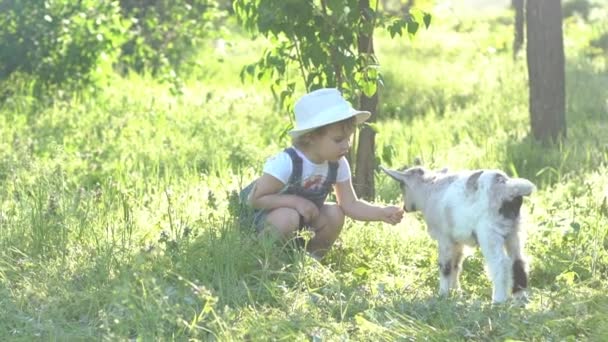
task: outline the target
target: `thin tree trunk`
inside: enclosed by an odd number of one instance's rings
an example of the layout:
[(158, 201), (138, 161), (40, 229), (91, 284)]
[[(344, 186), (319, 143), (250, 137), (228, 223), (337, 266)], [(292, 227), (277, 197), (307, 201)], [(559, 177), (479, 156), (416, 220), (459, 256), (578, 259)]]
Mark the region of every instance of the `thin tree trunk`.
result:
[(557, 0), (527, 0), (526, 7), (527, 59), (529, 79), (530, 118), (532, 131), (535, 138), (545, 143), (557, 141), (566, 136), (565, 103), (565, 63), (563, 39), (561, 2)]
[[(359, 142), (357, 150), (356, 167), (356, 171), (354, 179), (354, 184), (355, 190), (359, 197), (372, 201), (375, 196), (375, 183), (374, 178), (375, 162), (375, 132), (370, 126), (364, 126), (360, 129), (359, 136)], [(375, 113), (378, 102), (378, 92), (370, 98), (364, 95), (361, 96), (360, 103), (361, 110), (371, 111), (372, 116), (368, 121), (375, 120)]]
[[(371, 127), (365, 126), (360, 129), (357, 151), (353, 185), (358, 196), (367, 200), (373, 200), (375, 196), (375, 184), (374, 180), (375, 160), (375, 133)], [(378, 102), (378, 91), (372, 97), (368, 97), (362, 94), (360, 100), (360, 110), (364, 110), (368, 111), (372, 114), (368, 122), (375, 122)], [(359, 54), (374, 54), (373, 37), (361, 34), (359, 38), (358, 44), (358, 50)], [(370, 20), (367, 15), (370, 10), (369, 0), (359, 0), (359, 6), (363, 20)]]
[(524, 0), (512, 0), (512, 6), (515, 12), (514, 38), (513, 47), (513, 58), (516, 58), (523, 45), (524, 39)]

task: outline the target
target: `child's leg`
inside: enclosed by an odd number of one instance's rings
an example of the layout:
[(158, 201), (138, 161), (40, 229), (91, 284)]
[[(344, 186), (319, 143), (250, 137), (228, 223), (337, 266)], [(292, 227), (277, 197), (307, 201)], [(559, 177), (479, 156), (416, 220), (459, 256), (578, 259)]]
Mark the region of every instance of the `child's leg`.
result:
[[(307, 248), (314, 256), (321, 258), (331, 247), (339, 235), (343, 226), (345, 216), (341, 208), (336, 204), (325, 204), (320, 210), (319, 216), (309, 224), (315, 235), (309, 242)], [(277, 208), (266, 214), (264, 232), (273, 233), (277, 233), (280, 238), (285, 239), (290, 239), (299, 228), (300, 222), (300, 215), (296, 210), (289, 208)]]
[(293, 237), (293, 233), (299, 229), (300, 219), (300, 215), (295, 209), (289, 208), (277, 208), (266, 214), (264, 225), (264, 232), (273, 231), (270, 233), (277, 233), (280, 238), (285, 239), (289, 239)]
[(345, 215), (342, 209), (336, 204), (325, 204), (320, 210), (319, 216), (310, 224), (311, 228), (315, 233), (314, 237), (309, 242), (307, 248), (313, 255), (320, 258), (324, 256), (326, 252), (330, 249), (333, 244), (338, 237), (343, 227)]

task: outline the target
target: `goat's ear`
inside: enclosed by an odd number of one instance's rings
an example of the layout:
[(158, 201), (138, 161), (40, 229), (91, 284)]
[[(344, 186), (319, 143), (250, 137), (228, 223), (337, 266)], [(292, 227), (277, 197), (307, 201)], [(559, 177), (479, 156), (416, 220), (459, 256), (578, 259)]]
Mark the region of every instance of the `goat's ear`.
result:
[(524, 196), (529, 196), (532, 192), (536, 190), (536, 186), (533, 183), (526, 179), (520, 178), (512, 178), (507, 181), (507, 185), (508, 197)]
[(466, 189), (469, 191), (473, 192), (477, 191), (478, 187), (478, 182), (479, 178), (483, 172), (483, 169), (479, 171), (475, 172), (467, 179), (466, 184)]
[(382, 166), (380, 166), (380, 169), (394, 179), (400, 182), (401, 183), (405, 182), (405, 176), (403, 172), (394, 170), (388, 169)]

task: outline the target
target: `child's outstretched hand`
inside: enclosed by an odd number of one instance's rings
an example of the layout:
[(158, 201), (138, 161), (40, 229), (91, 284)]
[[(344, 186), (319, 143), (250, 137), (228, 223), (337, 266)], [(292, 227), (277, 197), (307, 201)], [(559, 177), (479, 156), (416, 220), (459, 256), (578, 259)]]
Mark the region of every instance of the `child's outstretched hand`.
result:
[(404, 214), (404, 210), (402, 208), (395, 206), (389, 206), (382, 208), (382, 216), (381, 220), (387, 223), (394, 225), (398, 223), (402, 220)]

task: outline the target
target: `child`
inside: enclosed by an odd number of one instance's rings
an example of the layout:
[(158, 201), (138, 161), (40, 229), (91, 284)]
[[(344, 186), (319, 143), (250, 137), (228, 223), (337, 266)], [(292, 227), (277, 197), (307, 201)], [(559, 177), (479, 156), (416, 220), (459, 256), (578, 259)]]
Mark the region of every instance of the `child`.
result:
[[(304, 228), (313, 231), (314, 235), (306, 247), (313, 257), (320, 258), (326, 253), (340, 234), (344, 221), (345, 215), (355, 220), (370, 221), (383, 221), (394, 225), (400, 222), (403, 216), (403, 209), (395, 206), (377, 206), (358, 199), (353, 189), (349, 164), (345, 158), (351, 146), (351, 138), (357, 125), (370, 118), (370, 112), (354, 110), (337, 89), (319, 89), (301, 97), (295, 105), (295, 128), (289, 132), (292, 138), (293, 146), (268, 159), (264, 166), (263, 175), (253, 183), (247, 198), (247, 203), (255, 209), (254, 223), (258, 231), (271, 230), (278, 233), (280, 237), (287, 239), (293, 236), (295, 232)], [(335, 191), (337, 203), (326, 203), (325, 199), (333, 187)]]

